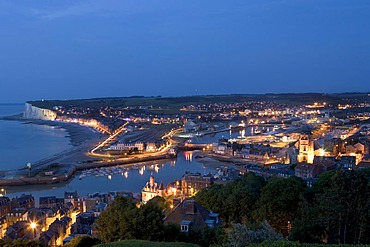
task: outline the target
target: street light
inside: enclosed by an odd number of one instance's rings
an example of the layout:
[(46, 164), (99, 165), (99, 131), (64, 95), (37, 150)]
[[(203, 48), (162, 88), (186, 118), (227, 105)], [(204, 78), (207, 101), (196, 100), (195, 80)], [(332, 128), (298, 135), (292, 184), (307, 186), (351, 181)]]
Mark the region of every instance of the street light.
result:
[(30, 225), (31, 230), (32, 228), (33, 234), (33, 239), (37, 238), (35, 236), (37, 224), (35, 222), (31, 222)]
[(32, 166), (30, 162), (29, 163), (28, 161), (27, 166), (29, 172), (29, 176), (30, 178), (30, 173)]

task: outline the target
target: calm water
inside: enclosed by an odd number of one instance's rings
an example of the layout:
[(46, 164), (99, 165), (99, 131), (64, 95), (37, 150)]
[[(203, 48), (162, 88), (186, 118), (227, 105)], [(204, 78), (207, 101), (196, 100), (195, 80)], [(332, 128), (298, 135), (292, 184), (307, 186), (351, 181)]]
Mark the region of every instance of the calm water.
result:
[(206, 168), (200, 163), (193, 159), (189, 159), (193, 153), (191, 152), (180, 152), (176, 160), (167, 160), (152, 162), (147, 162), (142, 164), (138, 164), (134, 169), (129, 169), (127, 173), (112, 175), (110, 179), (106, 176), (102, 177), (90, 176), (79, 179), (80, 174), (76, 174), (74, 178), (68, 182), (63, 184), (36, 186), (18, 187), (6, 188), (8, 196), (12, 197), (18, 195), (22, 192), (32, 193), (36, 197), (54, 195), (61, 197), (64, 195), (64, 191), (72, 191), (77, 190), (79, 195), (85, 195), (96, 192), (121, 191), (128, 191), (136, 193), (139, 193), (152, 174), (155, 178), (155, 181), (159, 183), (163, 182), (165, 186), (169, 183), (175, 180), (179, 180), (186, 171), (197, 172), (204, 174), (216, 171)]
[[(215, 171), (207, 168), (192, 158), (193, 152), (180, 152), (175, 160), (149, 162), (142, 164), (138, 164), (135, 169), (131, 169), (125, 174), (120, 174), (112, 175), (111, 178), (90, 176), (79, 179), (79, 173), (71, 180), (66, 183), (53, 185), (11, 187), (5, 188), (8, 196), (13, 197), (23, 193), (31, 193), (37, 198), (41, 196), (49, 196), (53, 195), (61, 197), (64, 195), (64, 191), (72, 191), (77, 190), (80, 195), (85, 195), (96, 192), (121, 191), (130, 191), (135, 193), (139, 193), (152, 174), (157, 182), (162, 182), (166, 185), (175, 180), (179, 180), (186, 171), (195, 172), (199, 172), (203, 174)], [(23, 166), (30, 161), (35, 161), (70, 148), (69, 140), (65, 136), (68, 134), (63, 129), (31, 124), (25, 124), (14, 121), (0, 121), (0, 136), (1, 140), (0, 145), (0, 169), (10, 169)], [(0, 105), (0, 116), (14, 115), (23, 111), (23, 105)], [(208, 138), (213, 140), (217, 139), (222, 133)], [(199, 139), (199, 141), (205, 141), (205, 139)]]
[[(29, 162), (33, 162), (60, 152), (71, 147), (68, 139), (66, 138), (67, 132), (63, 129), (56, 127), (32, 124), (27, 124), (16, 121), (6, 121), (0, 120), (0, 170), (16, 169), (24, 166)], [(0, 104), (0, 116), (6, 116), (18, 114), (23, 112), (24, 104), (8, 105)]]

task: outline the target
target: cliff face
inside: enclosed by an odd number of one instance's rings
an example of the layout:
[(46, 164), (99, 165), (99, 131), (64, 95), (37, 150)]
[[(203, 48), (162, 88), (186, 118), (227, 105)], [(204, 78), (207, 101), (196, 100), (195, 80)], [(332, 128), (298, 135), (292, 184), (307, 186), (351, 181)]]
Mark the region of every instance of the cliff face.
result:
[(23, 114), (23, 118), (27, 119), (31, 119), (50, 120), (55, 120), (57, 116), (57, 114), (53, 111), (48, 109), (44, 109), (37, 107), (34, 106), (28, 103), (25, 103), (25, 108)]

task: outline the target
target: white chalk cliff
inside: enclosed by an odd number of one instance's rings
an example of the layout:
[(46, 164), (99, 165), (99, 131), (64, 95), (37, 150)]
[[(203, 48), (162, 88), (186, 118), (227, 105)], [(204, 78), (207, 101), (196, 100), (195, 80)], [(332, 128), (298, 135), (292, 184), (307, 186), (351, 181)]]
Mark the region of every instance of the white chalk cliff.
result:
[(23, 118), (26, 119), (31, 119), (50, 120), (55, 120), (57, 116), (57, 115), (54, 111), (47, 109), (40, 108), (32, 105), (28, 103), (25, 103), (25, 108), (23, 114)]

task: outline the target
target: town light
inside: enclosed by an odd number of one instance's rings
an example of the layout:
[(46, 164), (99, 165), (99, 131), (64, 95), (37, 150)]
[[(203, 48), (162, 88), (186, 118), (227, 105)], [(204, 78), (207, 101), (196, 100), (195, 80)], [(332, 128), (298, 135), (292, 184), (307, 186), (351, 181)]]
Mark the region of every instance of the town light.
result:
[(30, 227), (33, 229), (35, 229), (37, 225), (35, 222), (31, 222)]
[(36, 238), (36, 229), (37, 225), (36, 222), (32, 222), (30, 223), (30, 227), (32, 230), (33, 238)]

